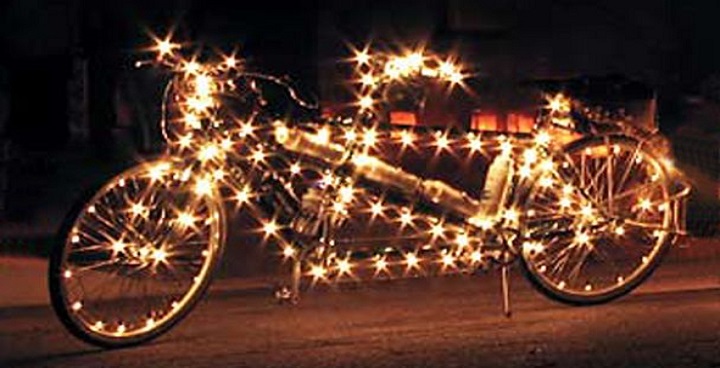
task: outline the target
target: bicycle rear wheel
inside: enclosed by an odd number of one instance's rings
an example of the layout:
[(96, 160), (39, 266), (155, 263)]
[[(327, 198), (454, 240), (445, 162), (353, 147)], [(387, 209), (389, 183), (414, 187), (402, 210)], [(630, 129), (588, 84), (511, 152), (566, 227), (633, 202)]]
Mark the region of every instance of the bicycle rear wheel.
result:
[(565, 152), (565, 161), (552, 172), (543, 174), (534, 184), (529, 193), (524, 210), (522, 256), (524, 269), (535, 287), (551, 298), (571, 304), (594, 304), (609, 301), (631, 291), (653, 272), (674, 238), (670, 230), (672, 218), (667, 177), (659, 161), (643, 149), (641, 144), (629, 138), (607, 136), (580, 141), (570, 145)]
[(183, 180), (172, 163), (160, 161), (132, 168), (115, 177), (69, 215), (59, 235), (59, 243), (52, 252), (49, 270), (49, 287), (53, 307), (63, 324), (78, 338), (99, 346), (113, 348), (138, 344), (156, 337), (165, 332), (187, 314), (202, 296), (210, 282), (212, 272), (222, 251), (224, 240), (224, 213), (216, 198), (206, 192), (196, 193), (196, 183), (191, 179)]

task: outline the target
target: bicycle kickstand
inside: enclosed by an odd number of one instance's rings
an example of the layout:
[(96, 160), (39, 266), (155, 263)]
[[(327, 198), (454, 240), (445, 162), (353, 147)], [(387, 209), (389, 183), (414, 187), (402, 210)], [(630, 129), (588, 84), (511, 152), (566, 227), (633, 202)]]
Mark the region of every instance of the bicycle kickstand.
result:
[(501, 286), (503, 301), (503, 313), (507, 318), (511, 317), (510, 292), (509, 268), (509, 264), (503, 264), (501, 267)]
[(300, 251), (296, 256), (292, 258), (292, 268), (290, 272), (289, 279), (285, 279), (275, 291), (275, 297), (280, 304), (288, 303), (294, 305), (299, 303), (302, 274), (302, 264), (304, 257), (304, 251)]
[(302, 274), (301, 275), (302, 258), (298, 257), (293, 260), (291, 279), (291, 297), (290, 302), (293, 304), (298, 304), (300, 297), (300, 285)]

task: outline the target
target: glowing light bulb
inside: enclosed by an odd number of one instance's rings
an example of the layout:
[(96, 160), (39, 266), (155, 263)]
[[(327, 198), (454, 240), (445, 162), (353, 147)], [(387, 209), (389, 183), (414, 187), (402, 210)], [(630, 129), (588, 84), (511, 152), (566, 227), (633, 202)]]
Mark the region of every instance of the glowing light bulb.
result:
[(549, 98), (548, 102), (546, 107), (553, 113), (566, 113), (570, 111), (570, 101), (562, 94), (557, 94)]
[(227, 67), (230, 68), (234, 68), (236, 67), (238, 63), (237, 59), (233, 56), (228, 56), (230, 57), (226, 57), (224, 62)]
[(469, 246), (470, 240), (470, 239), (467, 234), (463, 233), (461, 233), (456, 236), (455, 241), (459, 248), (464, 248), (468, 246)]
[(484, 230), (488, 230), (492, 228), (493, 226), (493, 222), (490, 218), (483, 216), (475, 216), (471, 218), (470, 218), (468, 222), (473, 225), (479, 227)]
[(354, 142), (357, 138), (357, 134), (353, 129), (349, 129), (345, 131), (344, 135), (344, 139), (349, 142)]
[(296, 255), (296, 249), (292, 246), (288, 245), (284, 247), (282, 253), (285, 258), (290, 258)]
[(180, 136), (178, 139), (178, 145), (182, 148), (187, 148), (191, 145), (192, 141), (192, 135), (190, 134), (185, 134), (187, 135)]
[[(278, 143), (282, 144), (286, 142), (289, 138), (290, 136), (290, 131), (289, 129), (286, 125), (282, 124), (284, 125), (279, 125), (275, 127), (274, 134), (275, 139)], [(252, 134), (249, 132), (244, 135)]]
[(185, 63), (184, 67), (184, 71), (189, 74), (193, 74), (197, 73), (200, 69), (200, 64), (195, 61), (189, 61)]
[(549, 188), (553, 186), (553, 179), (550, 177), (545, 176), (545, 177), (540, 178), (539, 182), (538, 182), (541, 187), (544, 188)]
[(364, 86), (371, 87), (375, 85), (375, 77), (371, 74), (366, 74), (361, 77), (361, 82)]
[(523, 178), (529, 178), (532, 174), (532, 167), (527, 164), (523, 164), (525, 165), (521, 166), (518, 172), (519, 176)]
[[(245, 122), (240, 124), (239, 133), (238, 133), (241, 138), (242, 138), (253, 135), (255, 129), (254, 125), (250, 122)], [(277, 135), (276, 138), (277, 140)]]
[(590, 239), (590, 237), (587, 233), (583, 232), (576, 232), (574, 240), (575, 240), (575, 243), (582, 245), (589, 243)]
[(111, 250), (112, 248), (113, 254), (115, 254), (122, 253), (125, 249), (125, 243), (122, 242), (118, 240), (114, 240), (110, 246)]
[(535, 142), (537, 145), (544, 146), (548, 145), (551, 141), (551, 137), (549, 133), (548, 132), (543, 130), (543, 131), (538, 132), (538, 133), (535, 137)]
[(438, 150), (445, 150), (449, 148), (450, 142), (449, 137), (448, 139), (447, 134), (437, 134), (436, 137), (435, 145), (436, 145)]
[(266, 154), (263, 150), (261, 146), (260, 146), (252, 153), (251, 158), (255, 163), (258, 163), (264, 161)]
[(430, 230), (431, 235), (435, 238), (438, 237), (442, 237), (444, 233), (444, 227), (442, 223), (433, 224)]
[(376, 271), (377, 272), (379, 272), (387, 269), (388, 264), (385, 258), (378, 258), (375, 262), (374, 267), (375, 265)]
[(534, 242), (526, 241), (527, 242), (523, 242), (522, 247), (523, 247), (523, 251), (532, 255), (534, 255), (543, 252), (545, 248), (542, 243), (538, 242)]
[(456, 260), (454, 256), (451, 253), (447, 252), (445, 253), (444, 253), (441, 259), (441, 261), (444, 267), (449, 267), (454, 265)]
[(434, 78), (438, 77), (439, 72), (436, 69), (428, 67), (422, 67), (420, 71), (421, 75), (427, 77)]
[(63, 273), (63, 277), (67, 279), (72, 278), (73, 274), (70, 270), (65, 270)]
[(214, 188), (213, 183), (209, 178), (202, 178), (197, 180), (195, 184), (194, 191), (197, 195), (203, 196), (212, 194)]
[(334, 185), (336, 181), (336, 179), (335, 174), (334, 176), (332, 172), (327, 172), (322, 176), (321, 181), (323, 184), (324, 185)]
[(238, 203), (240, 205), (247, 203), (248, 203), (251, 197), (251, 191), (249, 187), (247, 186), (242, 187), (237, 193), (235, 197), (235, 199)]
[(623, 226), (617, 226), (614, 231), (616, 235), (621, 236), (623, 236), (625, 234), (625, 230)]
[(213, 80), (210, 76), (203, 74), (199, 74), (195, 76), (195, 93), (200, 96), (206, 97), (213, 93), (215, 89), (215, 85)]
[(374, 166), (377, 160), (375, 158), (365, 154), (358, 154), (354, 156), (353, 157), (352, 161), (355, 166), (360, 167)]
[(455, 71), (448, 76), (447, 79), (450, 83), (455, 84), (461, 83), (465, 77), (461, 72), (459, 72)]
[(511, 222), (515, 222), (518, 220), (519, 216), (517, 210), (511, 208), (504, 211), (503, 218), (506, 220)]
[(580, 214), (584, 217), (590, 218), (593, 217), (594, 211), (594, 210), (592, 206), (593, 205), (587, 204), (583, 206), (582, 206), (580, 210)]
[(268, 221), (263, 225), (262, 229), (266, 236), (274, 235), (278, 233), (279, 227), (275, 221)]
[(322, 266), (320, 265), (312, 265), (310, 271), (310, 275), (315, 279), (323, 279), (328, 271)]
[(536, 162), (538, 158), (538, 152), (534, 148), (530, 148), (525, 150), (523, 154), (523, 158), (526, 163), (531, 164)]
[(415, 69), (419, 68), (423, 65), (424, 59), (423, 54), (420, 52), (414, 52), (406, 57), (408, 67)]
[(141, 216), (142, 215), (146, 212), (146, 209), (142, 204), (138, 203), (134, 203), (136, 204), (132, 204), (130, 209), (131, 213), (137, 216)]
[(649, 199), (645, 198), (641, 198), (638, 202), (638, 207), (643, 211), (649, 211), (652, 207), (652, 203)]
[(546, 172), (550, 172), (554, 170), (554, 162), (550, 159), (546, 159), (541, 162), (539, 166), (542, 171)]
[(202, 147), (200, 151), (198, 153), (198, 158), (202, 161), (206, 161), (211, 160), (219, 156), (220, 152), (220, 150), (217, 145), (211, 144), (207, 144), (206, 146)]
[(177, 222), (186, 227), (190, 227), (194, 225), (196, 220), (196, 218), (191, 214), (187, 212), (183, 212), (178, 215)]
[(158, 40), (156, 46), (158, 54), (159, 54), (158, 57), (162, 57), (168, 55), (172, 53), (174, 49), (179, 47), (179, 45), (174, 44), (169, 41), (170, 40), (164, 39), (166, 40)]
[(355, 57), (355, 61), (360, 65), (368, 64), (370, 60), (370, 56), (367, 50), (361, 50), (356, 52)]
[(500, 147), (501, 155), (506, 156), (510, 155), (511, 154), (514, 147), (513, 146), (512, 142), (508, 141), (510, 140), (506, 140), (502, 142), (501, 141)]
[(337, 261), (337, 267), (338, 271), (341, 275), (344, 274), (348, 274), (352, 271), (352, 266), (348, 259), (341, 259)]
[(363, 145), (364, 145), (368, 147), (372, 147), (376, 145), (377, 141), (377, 135), (378, 135), (376, 130), (371, 128), (372, 129), (368, 129), (364, 132), (362, 141)]
[(416, 254), (414, 253), (407, 253), (405, 256), (405, 262), (407, 266), (408, 269), (415, 268), (419, 267), (419, 260)]
[(335, 202), (334, 202), (332, 207), (333, 211), (339, 214), (343, 214), (346, 212), (346, 208), (345, 203), (341, 202), (342, 201), (337, 201)]
[(330, 137), (331, 133), (328, 127), (324, 127), (320, 129), (319, 129), (316, 134), (312, 136), (312, 139), (315, 143), (320, 144), (326, 144), (330, 141)]
[(481, 251), (477, 250), (474, 250), (470, 255), (470, 259), (472, 263), (478, 263), (482, 262), (482, 258), (483, 259)]
[[(186, 126), (191, 129), (200, 129), (202, 126), (200, 118), (197, 115), (193, 114), (186, 114), (184, 117), (184, 121)], [(199, 106), (195, 100), (193, 107), (194, 106)]]
[(400, 132), (400, 141), (403, 147), (404, 146), (409, 146), (413, 145), (414, 138), (414, 134), (411, 132), (404, 130)]
[(157, 263), (161, 263), (166, 261), (168, 255), (167, 253), (164, 249), (160, 248), (156, 248), (152, 253), (152, 257), (156, 264)]
[(440, 64), (438, 70), (441, 75), (447, 78), (456, 73), (456, 69), (454, 65), (450, 62), (446, 61)]
[(472, 136), (474, 137), (469, 137), (469, 146), (471, 153), (473, 152), (477, 152), (482, 150), (482, 138), (479, 136)]
[[(197, 112), (204, 112), (210, 108), (213, 104), (212, 98), (205, 96), (195, 96), (187, 99), (186, 103), (190, 110)], [(194, 129), (198, 129), (201, 127), (196, 124), (188, 124)]]
[(83, 305), (80, 301), (76, 301), (71, 305), (71, 309), (76, 312), (82, 309)]
[(339, 200), (344, 203), (349, 203), (353, 201), (354, 195), (354, 189), (352, 186), (348, 185), (340, 188), (338, 192), (339, 196)]
[(233, 143), (232, 139), (228, 138), (224, 138), (223, 140), (222, 138), (220, 145), (222, 149), (222, 150), (227, 151), (231, 150), (233, 145)]
[(404, 209), (401, 214), (399, 219), (402, 225), (406, 226), (412, 223), (413, 221), (413, 216), (410, 210), (406, 209)]
[(370, 211), (373, 217), (379, 216), (383, 214), (384, 208), (384, 207), (381, 201), (377, 201), (377, 202), (371, 204), (370, 209)]
[(373, 107), (374, 101), (372, 97), (368, 95), (366, 96), (362, 96), (358, 102), (361, 109), (366, 110), (370, 109)]

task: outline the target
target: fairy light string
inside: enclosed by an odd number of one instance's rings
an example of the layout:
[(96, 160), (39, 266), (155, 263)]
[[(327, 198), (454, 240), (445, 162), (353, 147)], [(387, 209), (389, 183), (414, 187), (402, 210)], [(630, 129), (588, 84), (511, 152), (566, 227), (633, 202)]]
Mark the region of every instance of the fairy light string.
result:
[[(204, 169), (202, 177), (194, 178), (196, 195), (209, 195), (220, 186), (229, 188), (237, 209), (251, 208), (265, 240), (280, 242), (280, 257), (285, 260), (296, 259), (303, 249), (283, 239), (282, 233), (292, 224), (265, 217), (253, 203), (261, 196), (260, 183), (247, 178), (276, 170), (281, 174), (276, 180), (292, 194), (310, 190), (306, 180), (316, 181), (331, 200), (315, 203), (332, 215), (334, 223), (341, 224), (351, 218), (371, 224), (380, 220), (395, 224), (398, 234), (409, 239), (405, 244), (386, 247), (374, 244), (348, 249), (335, 245), (335, 249), (325, 249), (323, 261), (311, 260), (303, 268), (303, 273), (315, 283), (352, 279), (363, 273), (378, 277), (397, 277), (434, 273), (456, 273), (483, 267), (487, 260), (484, 239), (501, 226), (514, 226), (523, 218), (535, 215), (512, 206), (497, 213), (483, 213), (481, 203), (472, 214), (464, 213), (460, 221), (440, 218), (435, 214), (416, 209), (412, 202), (392, 203), (386, 192), (370, 193), (356, 182), (362, 178), (356, 173), (344, 174), (322, 164), (320, 157), (309, 157), (297, 152), (279, 155), (274, 150), (299, 136), (307, 137), (309, 143), (349, 161), (355, 167), (365, 167), (368, 174), (382, 165), (379, 146), (386, 141), (401, 147), (399, 153), (414, 151), (471, 159), (503, 157), (511, 162), (510, 175), (520, 181), (536, 181), (541, 188), (560, 192), (559, 209), (569, 216), (575, 216), (584, 221), (577, 229), (589, 228), (599, 215), (596, 203), (582, 196), (579, 189), (562, 183), (561, 171), (568, 165), (562, 158), (553, 156), (551, 146), (556, 145), (550, 129), (537, 130), (530, 139), (477, 132), (463, 133), (439, 129), (432, 134), (420, 134), (408, 129), (383, 130), (374, 125), (358, 124), (355, 118), (336, 116), (323, 123), (299, 123), (281, 119), (268, 120), (262, 116), (262, 88), (256, 84), (268, 82), (290, 88), (279, 79), (246, 70), (244, 61), (228, 55), (213, 63), (181, 56), (179, 45), (164, 40), (157, 40), (155, 61), (170, 68), (175, 76), (167, 94), (170, 108), (164, 112), (163, 129), (171, 154), (193, 160)], [(461, 84), (469, 74), (451, 59), (444, 59), (423, 50), (373, 54), (366, 49), (356, 51), (354, 58), (356, 77), (350, 82), (357, 87), (357, 113), (376, 111), (382, 103), (383, 91), (390, 84), (418, 78), (430, 78), (451, 87)], [(547, 95), (544, 111), (549, 126), (572, 128), (573, 120), (570, 115), (573, 101), (563, 94)], [(253, 94), (260, 102), (247, 114), (237, 117), (223, 108), (223, 98), (235, 94)], [(637, 211), (658, 211), (666, 205), (642, 197), (636, 205)], [(543, 243), (529, 242), (521, 246), (525, 252), (542, 253)], [(578, 229), (574, 242), (585, 243), (589, 241), (587, 232)], [(289, 89), (290, 97), (301, 105), (312, 108), (317, 106), (299, 99), (294, 90)], [(460, 190), (438, 189), (440, 194), (468, 195)], [(619, 226), (614, 232), (620, 237), (626, 230)], [(180, 221), (190, 225), (190, 218)]]

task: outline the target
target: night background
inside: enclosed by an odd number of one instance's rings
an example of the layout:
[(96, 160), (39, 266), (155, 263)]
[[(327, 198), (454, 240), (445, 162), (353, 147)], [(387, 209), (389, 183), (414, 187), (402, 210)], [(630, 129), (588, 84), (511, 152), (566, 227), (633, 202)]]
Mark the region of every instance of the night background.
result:
[[(163, 143), (158, 126), (162, 90), (168, 75), (154, 68), (135, 68), (135, 61), (153, 58), (146, 50), (152, 43), (151, 34), (163, 37), (170, 32), (189, 50), (203, 50), (203, 55), (237, 52), (251, 69), (289, 78), (303, 95), (317, 98), (327, 112), (337, 111), (353, 97), (347, 84), (352, 47), (377, 46), (384, 49), (421, 46), (444, 55), (454, 55), (473, 75), (469, 90), (450, 101), (438, 101), (419, 117), (418, 125), (471, 127), (472, 115), (491, 115), (496, 123), (490, 130), (513, 133), (521, 129), (512, 123), (516, 117), (532, 117), (539, 105), (542, 88), (566, 90), (599, 105), (623, 106), (644, 127), (658, 127), (672, 144), (675, 164), (691, 179), (694, 189), (688, 204), (687, 221), (691, 246), (670, 257), (680, 264), (709, 259), (714, 263), (689, 272), (672, 270), (663, 276), (670, 280), (687, 273), (691, 287), (667, 293), (667, 300), (653, 294), (653, 287), (603, 322), (603, 310), (567, 310), (545, 301), (539, 308), (562, 315), (587, 327), (582, 333), (540, 321), (548, 315), (531, 315), (534, 306), (519, 307), (527, 315), (513, 322), (539, 337), (527, 360), (512, 360), (512, 366), (553, 367), (553, 361), (542, 358), (543, 349), (559, 356), (558, 365), (663, 366), (661, 351), (691, 341), (686, 349), (672, 354), (669, 366), (720, 367), (718, 312), (720, 205), (720, 1), (606, 0), (524, 0), (332, 1), (328, 0), (231, 2), (216, 0), (151, 1), (3, 0), (0, 5), (0, 258), (44, 261), (64, 215), (82, 194), (130, 165), (163, 152)], [(93, 355), (74, 354), (78, 344), (54, 350), (55, 342), (44, 341), (37, 356), (30, 346), (46, 312), (24, 311), (20, 302), (5, 310), (0, 305), (0, 320), (15, 318), (16, 327), (0, 332), (0, 367), (4, 358), (15, 366), (52, 366), (53, 362), (71, 364), (73, 359), (93, 365)], [(404, 360), (415, 347), (396, 340), (398, 354), (386, 366), (466, 366), (505, 361), (473, 357), (474, 348), (515, 355), (514, 349), (489, 342), (487, 346), (454, 346), (420, 361)], [(306, 357), (326, 347), (320, 339), (287, 354), (301, 366), (385, 366), (340, 338), (343, 351), (319, 362)], [(321, 295), (333, 303), (369, 310), (368, 317), (388, 299), (391, 305), (378, 314), (390, 325), (395, 320), (392, 311), (403, 310), (402, 302), (377, 291), (362, 290), (368, 301), (355, 303), (348, 295)], [(225, 275), (263, 274), (268, 267), (255, 265), (263, 250), (230, 251), (222, 267)], [(271, 342), (248, 353), (250, 366), (272, 361), (274, 366), (293, 366), (292, 360), (272, 360), (272, 337), (276, 329), (262, 330)], [(212, 312), (195, 318), (194, 336), (188, 328), (166, 343), (212, 334)], [(187, 365), (236, 365), (236, 356), (227, 356), (215, 362), (209, 353), (183, 356)], [(687, 309), (671, 309), (654, 322), (642, 319), (646, 311), (672, 307), (676, 298), (691, 298), (700, 293)], [(160, 353), (156, 366), (173, 362), (172, 352), (186, 353), (191, 346), (181, 341), (178, 347), (151, 346)], [(568, 350), (552, 348), (551, 336), (532, 330), (536, 322), (570, 341)], [(9, 344), (17, 330), (27, 332), (22, 359), (11, 356)], [(139, 350), (130, 359), (116, 354), (104, 363), (147, 367)], [(11, 266), (5, 266), (0, 283), (0, 298), (13, 298)], [(519, 336), (485, 320), (465, 330), (479, 332), (496, 326), (501, 340)], [(265, 328), (278, 319), (293, 325), (297, 320), (278, 311), (269, 311), (272, 317), (259, 317), (258, 326)], [(460, 300), (457, 313), (492, 315), (493, 297), (480, 312)], [(680, 320), (689, 313), (695, 315), (680, 327), (676, 337), (658, 326)], [(410, 341), (415, 335), (374, 325), (371, 330)], [(222, 303), (234, 293), (223, 288), (221, 301), (211, 301), (208, 308), (221, 306), (239, 314), (255, 312), (235, 310)], [(425, 295), (404, 284), (395, 287), (427, 303)], [(418, 334), (421, 347), (438, 345), (431, 334)], [(216, 335), (208, 351), (224, 351), (224, 341)], [(451, 302), (430, 301), (429, 310), (454, 307)], [(338, 310), (311, 302), (307, 305), (330, 315)], [(625, 336), (614, 342), (598, 339), (617, 331)], [(642, 321), (626, 327), (622, 313)], [(242, 346), (242, 339), (224, 332), (224, 338)], [(342, 313), (328, 324), (345, 327)], [(17, 280), (34, 280), (34, 276), (17, 271)], [(637, 355), (624, 359), (634, 343), (639, 346)], [(358, 345), (372, 349), (376, 340), (361, 340)], [(337, 357), (359, 355), (357, 365)], [(301, 338), (311, 327), (301, 325), (295, 333)], [(254, 299), (251, 304), (265, 312), (270, 308)], [(44, 284), (31, 294), (44, 299)], [(298, 319), (313, 318), (314, 312), (304, 310)], [(55, 325), (56, 340), (72, 339), (60, 333)], [(444, 331), (443, 344), (457, 331)], [(422, 326), (423, 315), (409, 318)], [(435, 285), (430, 291), (446, 295)], [(466, 290), (452, 283), (450, 290)], [(533, 300), (528, 293), (520, 301)], [(291, 348), (298, 342), (284, 341)]]

